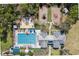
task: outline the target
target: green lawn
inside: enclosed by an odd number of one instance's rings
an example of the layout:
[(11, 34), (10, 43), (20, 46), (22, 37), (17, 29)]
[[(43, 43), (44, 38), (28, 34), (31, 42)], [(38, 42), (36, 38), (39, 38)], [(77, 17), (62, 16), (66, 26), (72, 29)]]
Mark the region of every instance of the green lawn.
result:
[(1, 52), (1, 40), (0, 42), (0, 54)]
[[(0, 39), (0, 54), (1, 52), (1, 38)], [(0, 28), (0, 36), (1, 36), (2, 28)]]
[(41, 26), (38, 22), (34, 24), (35, 28), (36, 29), (40, 29)]
[(60, 55), (60, 50), (54, 50), (53, 48), (51, 55)]
[(34, 55), (37, 56), (43, 56), (48, 55), (48, 49), (44, 49), (38, 48), (31, 48), (31, 50), (32, 50)]
[(51, 7), (49, 7), (48, 10), (48, 21), (51, 22)]
[(13, 42), (12, 39), (11, 35), (13, 34), (10, 32), (8, 33), (7, 42), (5, 42), (1, 41), (1, 50), (2, 52), (5, 51), (11, 47)]

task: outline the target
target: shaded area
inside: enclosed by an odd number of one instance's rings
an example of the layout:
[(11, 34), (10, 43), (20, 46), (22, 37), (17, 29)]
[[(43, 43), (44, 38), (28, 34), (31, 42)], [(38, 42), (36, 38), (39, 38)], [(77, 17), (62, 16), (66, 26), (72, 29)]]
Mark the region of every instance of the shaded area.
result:
[[(12, 32), (8, 32), (10, 33), (7, 33), (7, 41), (6, 42), (2, 41), (1, 42), (1, 52), (5, 52), (7, 50), (11, 47), (13, 43), (12, 37), (11, 33), (12, 35)], [(5, 39), (4, 38), (4, 40), (5, 40)]]
[(1, 41), (6, 42), (7, 42), (7, 31), (5, 30), (3, 30), (2, 34)]

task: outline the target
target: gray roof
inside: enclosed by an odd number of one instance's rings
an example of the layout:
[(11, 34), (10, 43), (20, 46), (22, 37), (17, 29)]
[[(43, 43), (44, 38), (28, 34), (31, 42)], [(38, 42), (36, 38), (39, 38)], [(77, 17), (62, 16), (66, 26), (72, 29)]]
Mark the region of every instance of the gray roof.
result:
[(60, 45), (59, 41), (53, 41), (53, 48), (59, 48), (60, 46)]
[(61, 44), (64, 44), (64, 41), (63, 40), (59, 40), (60, 45)]
[(41, 40), (41, 42), (40, 43), (42, 44), (40, 44), (41, 48), (47, 48), (47, 41)]
[(62, 35), (60, 31), (55, 31), (57, 32), (53, 32), (53, 34), (58, 40), (62, 40), (65, 41), (66, 39), (66, 35), (63, 33)]
[(57, 32), (53, 32), (53, 35), (57, 36), (61, 35), (60, 31), (55, 31)]
[(39, 34), (45, 38), (47, 36), (47, 32), (42, 32)]

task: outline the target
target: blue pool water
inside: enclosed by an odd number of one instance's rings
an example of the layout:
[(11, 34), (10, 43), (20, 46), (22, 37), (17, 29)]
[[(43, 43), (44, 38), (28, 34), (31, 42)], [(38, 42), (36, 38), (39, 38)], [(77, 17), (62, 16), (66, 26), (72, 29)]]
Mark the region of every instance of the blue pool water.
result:
[(36, 36), (34, 32), (34, 34), (30, 34), (20, 33), (18, 35), (18, 44), (35, 44), (36, 40)]

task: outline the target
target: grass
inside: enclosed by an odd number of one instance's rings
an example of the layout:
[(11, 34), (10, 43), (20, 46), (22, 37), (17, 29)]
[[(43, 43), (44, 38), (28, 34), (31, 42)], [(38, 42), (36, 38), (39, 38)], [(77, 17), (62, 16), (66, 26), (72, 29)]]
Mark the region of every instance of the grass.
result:
[(31, 50), (33, 50), (34, 52), (38, 52), (42, 49), (38, 48), (31, 48)]
[(51, 18), (51, 7), (49, 7), (48, 10), (48, 21), (51, 22), (52, 21)]
[[(0, 54), (1, 52), (1, 37), (0, 39)], [(0, 38), (1, 36), (2, 28), (0, 28)]]
[(44, 56), (48, 54), (48, 49), (44, 49), (38, 48), (31, 48), (31, 50), (32, 50), (34, 55), (37, 56)]
[(69, 53), (74, 55), (75, 53), (76, 55), (79, 54), (79, 20), (76, 24), (72, 25), (72, 27), (69, 31), (67, 35), (67, 39), (65, 43), (65, 48), (69, 50)]
[(58, 50), (53, 49), (51, 55), (60, 55), (60, 50), (56, 49)]
[(13, 40), (12, 42), (11, 32), (8, 32), (7, 42), (5, 42), (1, 41), (1, 50), (2, 52), (7, 50), (12, 46)]
[(1, 52), (1, 40), (0, 42), (0, 54)]
[(35, 29), (40, 29), (41, 25), (39, 23), (35, 23), (35, 25), (34, 23)]

